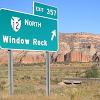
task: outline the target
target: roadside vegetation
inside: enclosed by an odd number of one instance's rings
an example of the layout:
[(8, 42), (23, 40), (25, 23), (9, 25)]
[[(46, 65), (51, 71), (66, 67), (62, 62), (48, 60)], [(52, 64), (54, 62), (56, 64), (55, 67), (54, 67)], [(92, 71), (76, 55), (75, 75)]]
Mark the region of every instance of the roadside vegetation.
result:
[(78, 85), (76, 84), (72, 84), (68, 85), (62, 84), (64, 85), (58, 84), (61, 82), (66, 78), (76, 78), (74, 77), (81, 78), (87, 77), (85, 78), (100, 78), (100, 69), (90, 63), (78, 63), (80, 64), (74, 63), (67, 64), (61, 63), (51, 64), (51, 93), (50, 97), (46, 97), (45, 94), (45, 81), (46, 77), (45, 74), (46, 72), (44, 63), (40, 63), (42, 64), (26, 64), (28, 65), (23, 64), (17, 65), (15, 63), (14, 68), (14, 96), (10, 97), (8, 95), (8, 76), (7, 65), (0, 65), (0, 100), (100, 100), (100, 81), (88, 81)]

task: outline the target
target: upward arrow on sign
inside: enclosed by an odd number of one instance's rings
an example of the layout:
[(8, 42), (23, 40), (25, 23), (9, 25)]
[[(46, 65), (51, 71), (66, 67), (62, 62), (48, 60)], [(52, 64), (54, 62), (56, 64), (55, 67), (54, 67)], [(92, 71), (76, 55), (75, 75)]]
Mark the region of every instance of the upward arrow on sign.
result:
[(55, 36), (56, 38), (56, 30), (53, 30), (52, 33), (51, 40), (52, 42)]

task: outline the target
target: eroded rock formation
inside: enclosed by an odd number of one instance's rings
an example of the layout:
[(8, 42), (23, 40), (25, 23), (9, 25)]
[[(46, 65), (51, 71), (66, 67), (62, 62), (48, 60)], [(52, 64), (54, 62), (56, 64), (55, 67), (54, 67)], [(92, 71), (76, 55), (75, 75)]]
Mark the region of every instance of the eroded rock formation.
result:
[[(51, 54), (51, 62), (87, 62), (97, 60), (95, 61), (99, 60), (100, 62), (100, 35), (92, 34), (88, 33), (84, 33), (80, 32), (82, 33), (60, 33), (59, 42), (59, 51), (55, 53), (51, 53), (50, 56)], [(32, 63), (40, 63), (45, 62), (45, 53), (43, 52), (27, 51), (13, 51), (13, 55), (14, 63), (23, 63), (27, 64)], [(0, 50), (0, 64), (4, 64), (7, 63), (7, 50)]]

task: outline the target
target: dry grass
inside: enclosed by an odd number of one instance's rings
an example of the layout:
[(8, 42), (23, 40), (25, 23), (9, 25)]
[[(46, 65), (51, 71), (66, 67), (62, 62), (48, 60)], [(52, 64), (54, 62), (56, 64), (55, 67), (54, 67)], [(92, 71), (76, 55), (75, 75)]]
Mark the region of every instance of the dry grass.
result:
[[(1, 77), (0, 80), (2, 83), (1, 85), (0, 100), (100, 100), (100, 82), (98, 81), (91, 81), (84, 83), (83, 83), (80, 85), (68, 85), (62, 86), (58, 85), (58, 82), (62, 81), (62, 78), (67, 77), (73, 77), (77, 76), (74, 74), (78, 71), (77, 70), (73, 70), (69, 69), (69, 70), (64, 67), (61, 67), (63, 65), (59, 65), (60, 67), (52, 67), (51, 70), (51, 93), (50, 97), (46, 97), (45, 94), (45, 68), (42, 64), (42, 66), (38, 66), (36, 65), (34, 66), (28, 66), (18, 67), (14, 67), (14, 96), (9, 97), (8, 94), (8, 89), (7, 72), (7, 67), (5, 66), (0, 67), (0, 73)], [(85, 70), (81, 69), (83, 70), (80, 69), (79, 73)]]
[(6, 93), (7, 94), (2, 94), (2, 99), (0, 99), (1, 100), (100, 100), (100, 82), (94, 82), (96, 81), (92, 82), (94, 81), (86, 83), (79, 85), (71, 85), (61, 86), (54, 88), (52, 87), (51, 93), (50, 97), (46, 97), (45, 95), (40, 94), (40, 92), (39, 90), (37, 95), (37, 93), (33, 94), (35, 93), (31, 94), (21, 94), (23, 95), (19, 94), (15, 94), (15, 95), (10, 97), (6, 95), (8, 94)]
[(40, 96), (36, 97), (38, 96), (26, 95), (20, 95), (18, 96), (6, 97), (2, 100), (68, 100), (66, 98), (59, 96), (49, 96), (51, 97), (44, 96)]

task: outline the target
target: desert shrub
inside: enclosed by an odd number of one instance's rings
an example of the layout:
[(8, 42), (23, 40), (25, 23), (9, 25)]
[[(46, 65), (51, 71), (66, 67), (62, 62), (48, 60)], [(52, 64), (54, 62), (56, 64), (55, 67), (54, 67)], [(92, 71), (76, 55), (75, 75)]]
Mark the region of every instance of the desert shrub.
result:
[(53, 84), (57, 84), (62, 81), (61, 78), (57, 77), (53, 78), (51, 80), (52, 85)]
[(25, 75), (20, 79), (25, 80), (31, 80), (31, 77), (27, 75)]
[(92, 69), (87, 70), (85, 73), (85, 77), (88, 78), (96, 78), (100, 75), (99, 74), (98, 70), (95, 65), (94, 65), (90, 68)]
[(6, 86), (6, 81), (4, 80), (3, 79), (0, 83), (0, 90), (4, 90)]

